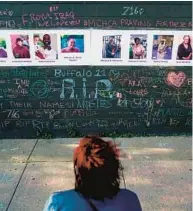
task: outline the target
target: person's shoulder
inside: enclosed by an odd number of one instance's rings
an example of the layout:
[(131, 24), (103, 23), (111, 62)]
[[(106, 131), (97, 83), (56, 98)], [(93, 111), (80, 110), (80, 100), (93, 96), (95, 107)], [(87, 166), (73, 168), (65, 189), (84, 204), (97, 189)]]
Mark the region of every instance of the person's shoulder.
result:
[(27, 51), (29, 50), (28, 47), (24, 46), (23, 45), (23, 49)]
[(52, 193), (52, 195), (51, 196), (55, 199), (62, 197), (62, 198), (66, 196), (72, 196), (77, 194), (75, 190), (73, 189), (69, 189), (71, 190), (59, 191)]
[(120, 189), (119, 194), (119, 196), (128, 198), (128, 197), (132, 198), (136, 198), (137, 196), (137, 194), (132, 191), (128, 189)]
[(52, 193), (46, 202), (44, 209), (44, 211), (57, 210), (61, 209), (62, 208), (69, 207), (73, 207), (77, 205), (75, 204), (81, 204), (82, 202), (81, 198), (78, 195), (76, 191), (72, 189), (72, 190), (61, 191)]
[(184, 47), (183, 43), (181, 43), (180, 45), (179, 43), (179, 47)]
[(123, 204), (124, 206), (128, 208), (129, 206), (131, 210), (139, 211), (143, 211), (142, 210), (139, 199), (137, 195), (137, 194), (130, 190), (126, 189), (122, 189), (120, 190), (118, 196), (119, 194), (118, 199), (119, 203)]
[(76, 194), (75, 190), (72, 189), (72, 190), (61, 191), (55, 192), (51, 194), (48, 200), (50, 201), (48, 202), (52, 204), (56, 204), (59, 205), (64, 203), (62, 202), (67, 202), (68, 200), (72, 198), (76, 198), (77, 192)]
[(68, 48), (64, 48), (60, 51), (63, 52), (67, 52), (68, 50)]

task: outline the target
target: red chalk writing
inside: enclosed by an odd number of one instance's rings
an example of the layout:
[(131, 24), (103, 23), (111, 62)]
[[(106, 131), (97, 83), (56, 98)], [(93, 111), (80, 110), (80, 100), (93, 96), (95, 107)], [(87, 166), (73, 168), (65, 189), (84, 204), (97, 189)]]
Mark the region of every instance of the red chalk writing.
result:
[(192, 27), (192, 22), (188, 22), (174, 21), (167, 21), (157, 20), (155, 24), (156, 29), (157, 28), (161, 27), (164, 28), (162, 27), (167, 28), (188, 28)]
[(53, 8), (51, 14), (50, 12), (38, 14), (34, 13), (26, 14), (22, 15), (22, 22), (23, 26), (27, 26), (35, 24), (37, 28), (46, 27), (63, 27), (61, 26), (71, 27), (76, 26), (80, 24), (80, 20), (75, 19), (75, 16), (73, 12), (53, 12)]
[(120, 25), (123, 27), (151, 27), (153, 25), (152, 21), (148, 20), (137, 20), (133, 19), (135, 20), (131, 19), (121, 19), (120, 21)]
[(94, 19), (87, 19), (89, 20), (84, 20), (84, 26), (87, 27), (114, 27), (118, 26), (118, 25), (116, 20), (110, 20)]
[(149, 20), (139, 20), (133, 19), (123, 18), (121, 19), (85, 19), (83, 22), (84, 27), (97, 27), (106, 28), (104, 27), (112, 28), (125, 27), (123, 28), (137, 27), (148, 28), (152, 27), (159, 28), (190, 28), (192, 24), (191, 22), (183, 22), (169, 21), (165, 21), (155, 20), (157, 21)]

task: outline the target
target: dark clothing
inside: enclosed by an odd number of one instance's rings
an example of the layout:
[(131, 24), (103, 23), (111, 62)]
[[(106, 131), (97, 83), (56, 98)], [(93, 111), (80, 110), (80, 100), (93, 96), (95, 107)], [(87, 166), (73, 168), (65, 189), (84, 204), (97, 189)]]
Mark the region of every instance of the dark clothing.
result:
[[(178, 53), (177, 53), (179, 61), (180, 60), (184, 60), (183, 57), (187, 57), (191, 54), (189, 53), (192, 53), (192, 48), (190, 44), (187, 49), (185, 47), (183, 43), (181, 43), (178, 48)], [(192, 58), (192, 56), (191, 56), (189, 60), (193, 59)]]
[[(105, 51), (106, 49), (106, 58), (114, 58), (117, 51), (117, 45), (112, 43), (107, 43), (106, 46)], [(114, 53), (113, 55), (111, 54)]]
[[(57, 192), (52, 194), (47, 201), (43, 210), (44, 211), (92, 211), (91, 207), (82, 195), (77, 193), (75, 190), (69, 190), (67, 191)], [(92, 202), (96, 207), (99, 211), (142, 211), (142, 209), (139, 200), (137, 196), (134, 192), (125, 189), (121, 189), (117, 195), (112, 199), (107, 199), (107, 197), (104, 201), (100, 201), (92, 200)]]
[(0, 58), (7, 58), (7, 53), (4, 49), (0, 49)]
[(17, 45), (13, 50), (13, 54), (15, 58), (30, 58), (30, 54), (28, 48), (24, 46), (21, 46)]

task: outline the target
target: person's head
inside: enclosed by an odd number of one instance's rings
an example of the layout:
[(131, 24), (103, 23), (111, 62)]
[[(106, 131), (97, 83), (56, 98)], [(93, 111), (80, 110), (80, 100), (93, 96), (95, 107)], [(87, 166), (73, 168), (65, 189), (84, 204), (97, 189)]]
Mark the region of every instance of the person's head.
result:
[(43, 42), (45, 46), (50, 46), (51, 42), (51, 39), (49, 34), (45, 34), (43, 37)]
[(75, 190), (80, 193), (87, 197), (93, 198), (98, 200), (102, 200), (107, 197), (110, 198), (114, 197), (119, 191), (121, 170), (122, 168), (118, 156), (119, 156), (119, 152), (116, 148), (111, 142), (107, 142), (98, 137), (92, 136), (86, 136), (80, 140), (79, 146), (75, 149), (73, 159), (74, 163), (75, 183)]
[(17, 38), (16, 41), (16, 45), (17, 45), (21, 47), (23, 46), (23, 40), (21, 38)]
[(69, 37), (68, 40), (68, 48), (73, 49), (75, 47), (76, 43), (75, 39), (73, 37)]
[(33, 42), (34, 40), (34, 45), (38, 44), (38, 43), (40, 39), (39, 35), (34, 35)]
[(165, 46), (166, 44), (166, 40), (165, 39), (161, 39), (159, 45)]
[(115, 38), (114, 36), (110, 36), (109, 41), (109, 43), (113, 43)]
[(183, 38), (184, 45), (185, 44), (191, 45), (190, 44), (191, 40), (189, 35), (185, 35)]
[(136, 45), (140, 44), (140, 39), (137, 37), (135, 38), (134, 39)]

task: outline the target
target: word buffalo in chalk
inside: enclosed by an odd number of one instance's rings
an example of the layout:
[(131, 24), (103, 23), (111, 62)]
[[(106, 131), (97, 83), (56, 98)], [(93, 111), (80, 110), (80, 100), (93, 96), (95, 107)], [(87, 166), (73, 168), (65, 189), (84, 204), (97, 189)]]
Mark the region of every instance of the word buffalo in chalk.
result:
[(169, 85), (170, 85), (174, 86), (178, 88), (182, 86), (184, 84), (186, 77), (185, 73), (183, 72), (174, 73), (176, 72), (169, 72), (166, 79), (166, 83)]

